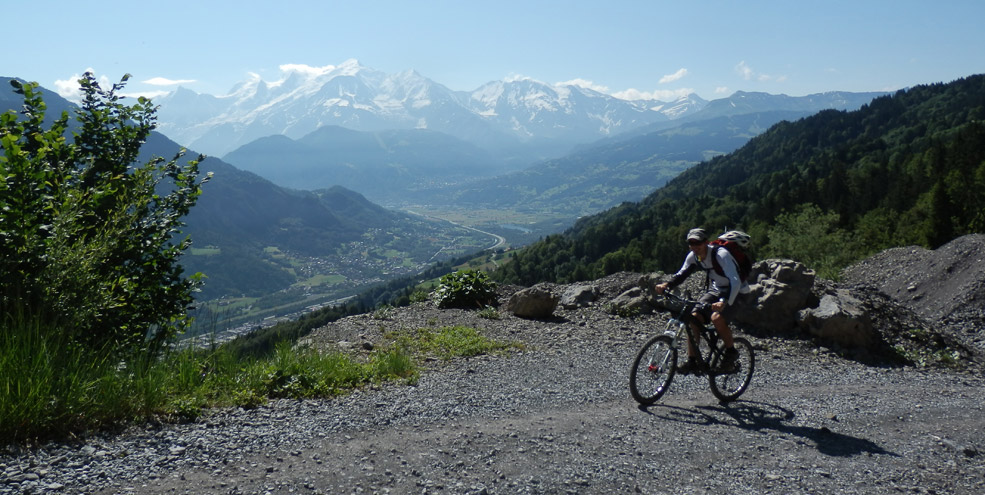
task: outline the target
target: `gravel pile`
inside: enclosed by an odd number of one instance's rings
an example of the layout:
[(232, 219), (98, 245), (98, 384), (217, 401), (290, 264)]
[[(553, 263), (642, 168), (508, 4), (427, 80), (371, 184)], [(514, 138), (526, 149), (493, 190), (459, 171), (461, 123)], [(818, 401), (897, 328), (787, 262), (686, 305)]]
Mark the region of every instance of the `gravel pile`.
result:
[(844, 283), (873, 288), (895, 300), (900, 305), (918, 314), (947, 335), (985, 356), (985, 234), (973, 234), (958, 238), (932, 251), (918, 246), (889, 249), (845, 269), (842, 274)]
[[(502, 493), (985, 493), (985, 381), (979, 371), (866, 366), (804, 341), (748, 336), (758, 352), (753, 384), (740, 401), (724, 406), (713, 398), (703, 377), (678, 377), (665, 397), (654, 406), (640, 409), (628, 394), (628, 368), (640, 344), (663, 327), (664, 315), (620, 319), (603, 311), (604, 302), (637, 283), (640, 274), (622, 273), (596, 282), (603, 295), (594, 307), (559, 311), (548, 321), (523, 320), (502, 312), (499, 319), (480, 318), (475, 311), (438, 310), (425, 304), (344, 319), (309, 335), (308, 345), (363, 349), (390, 330), (449, 325), (472, 326), (497, 339), (523, 342), (526, 347), (508, 354), (431, 364), (416, 385), (391, 384), (360, 390), (339, 399), (308, 401), (281, 400), (253, 410), (218, 410), (187, 425), (142, 425), (120, 433), (95, 435), (73, 444), (52, 444), (29, 449), (8, 446), (0, 457), (0, 493)], [(517, 287), (503, 287), (499, 297), (504, 301)]]

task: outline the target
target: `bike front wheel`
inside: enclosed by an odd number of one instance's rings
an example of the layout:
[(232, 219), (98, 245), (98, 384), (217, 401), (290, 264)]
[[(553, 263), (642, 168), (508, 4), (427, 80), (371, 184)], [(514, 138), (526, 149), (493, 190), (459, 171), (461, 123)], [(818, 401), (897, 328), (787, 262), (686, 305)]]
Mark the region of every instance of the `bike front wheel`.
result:
[(662, 335), (653, 338), (646, 342), (637, 354), (630, 371), (630, 390), (634, 399), (642, 405), (651, 405), (661, 397), (668, 389), (676, 373), (678, 352), (669, 336)]
[[(738, 354), (735, 368), (726, 372), (716, 371), (720, 366), (722, 353), (716, 353), (711, 366), (713, 371), (709, 372), (710, 387), (713, 395), (723, 402), (730, 402), (735, 400), (749, 387), (755, 366), (755, 358), (752, 346), (745, 338), (734, 338), (734, 344)], [(724, 345), (719, 342), (719, 349), (724, 351)]]

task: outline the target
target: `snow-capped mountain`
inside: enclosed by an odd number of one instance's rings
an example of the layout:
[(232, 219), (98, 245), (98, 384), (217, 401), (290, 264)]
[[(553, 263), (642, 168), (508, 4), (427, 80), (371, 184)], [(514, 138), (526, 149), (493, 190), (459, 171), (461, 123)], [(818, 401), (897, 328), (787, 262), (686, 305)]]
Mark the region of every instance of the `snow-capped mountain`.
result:
[(685, 96), (683, 96), (672, 102), (659, 104), (650, 108), (651, 110), (659, 112), (673, 120), (688, 115), (699, 112), (707, 106), (709, 102), (692, 93)]
[(700, 108), (700, 97), (685, 105), (652, 101), (630, 102), (577, 86), (555, 86), (528, 79), (491, 82), (471, 92), (454, 91), (413, 71), (388, 74), (361, 65), (354, 59), (323, 70), (291, 71), (284, 80), (271, 83), (257, 77), (237, 85), (229, 95), (217, 96), (196, 93), (182, 88), (157, 99), (159, 130), (178, 142), (211, 155), (222, 155), (260, 137), (275, 135), (299, 138), (322, 126), (333, 125), (364, 131), (423, 128), (449, 134), (488, 149), (500, 150), (525, 145), (547, 146), (561, 149), (670, 118), (676, 118)]
[(469, 108), (499, 129), (504, 130), (521, 139), (565, 139), (583, 142), (608, 136), (654, 122), (668, 119), (665, 115), (651, 110), (645, 102), (631, 102), (619, 99), (585, 88), (574, 86), (552, 86), (529, 79), (491, 82), (472, 92), (469, 101)]

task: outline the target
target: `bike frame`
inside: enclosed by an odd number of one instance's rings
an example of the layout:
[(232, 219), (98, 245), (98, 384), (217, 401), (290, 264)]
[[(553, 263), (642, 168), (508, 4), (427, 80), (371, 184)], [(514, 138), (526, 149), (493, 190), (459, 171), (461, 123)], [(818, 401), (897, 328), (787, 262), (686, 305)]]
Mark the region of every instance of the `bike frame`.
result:
[[(717, 346), (719, 336), (715, 329), (697, 321), (692, 314), (698, 303), (684, 299), (677, 296), (670, 295), (668, 296), (684, 303), (680, 312), (676, 317), (672, 312), (664, 335), (671, 336), (673, 344), (676, 348), (680, 348), (682, 334), (686, 336), (687, 341), (698, 350), (699, 361), (703, 363), (705, 371), (712, 369), (712, 361), (718, 361), (714, 358), (721, 353)], [(700, 344), (701, 338), (708, 344), (709, 352), (707, 356), (702, 355)], [(691, 332), (690, 324), (693, 320), (701, 330), (698, 336)], [(676, 329), (671, 328), (676, 325)]]
[[(747, 389), (755, 368), (755, 354), (751, 343), (743, 337), (734, 337), (740, 361), (723, 371), (719, 367), (724, 357), (724, 348), (720, 344), (720, 338), (714, 326), (699, 324), (692, 314), (699, 303), (668, 293), (665, 297), (674, 304), (662, 304), (660, 310), (670, 314), (663, 334), (651, 337), (637, 353), (630, 371), (630, 391), (634, 399), (644, 405), (652, 404), (667, 392), (675, 375), (682, 341), (695, 346), (699, 365), (691, 374), (707, 376), (712, 392), (721, 402), (733, 402)], [(701, 346), (702, 341), (708, 344), (708, 352), (703, 354)], [(700, 329), (696, 332), (691, 332), (692, 322)]]

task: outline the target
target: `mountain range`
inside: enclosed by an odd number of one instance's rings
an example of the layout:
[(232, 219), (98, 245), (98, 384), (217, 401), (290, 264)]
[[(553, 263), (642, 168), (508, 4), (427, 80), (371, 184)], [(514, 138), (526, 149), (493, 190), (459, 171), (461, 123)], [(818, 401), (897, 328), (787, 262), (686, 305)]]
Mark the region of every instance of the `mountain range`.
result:
[(480, 204), (485, 197), (493, 200), (484, 206), (505, 207), (511, 198), (526, 205), (568, 201), (563, 210), (585, 214), (646, 195), (681, 170), (712, 156), (729, 152), (781, 119), (798, 119), (824, 109), (854, 110), (882, 93), (829, 92), (801, 97), (743, 92), (709, 102), (693, 94), (671, 102), (622, 100), (582, 87), (550, 85), (527, 79), (490, 82), (471, 92), (453, 91), (413, 71), (387, 75), (350, 60), (320, 74), (293, 72), (284, 80), (270, 84), (257, 78), (237, 85), (229, 95), (217, 97), (181, 89), (158, 99), (160, 130), (177, 141), (212, 154), (221, 153), (224, 161), (290, 188), (317, 189), (339, 185), (357, 191), (376, 203), (394, 206), (413, 204)]
[(331, 70), (316, 74), (293, 72), (282, 81), (271, 83), (256, 79), (240, 83), (225, 97), (201, 94), (182, 88), (154, 100), (161, 106), (159, 114), (160, 131), (177, 141), (211, 155), (220, 156), (256, 139), (273, 135), (300, 138), (325, 125), (335, 125), (353, 130), (370, 131), (401, 129), (427, 129), (447, 134), (495, 152), (502, 160), (509, 160), (517, 154), (545, 157), (558, 155), (576, 144), (588, 142), (653, 123), (678, 118), (703, 107), (706, 102), (693, 94), (672, 102), (622, 100), (587, 88), (545, 84), (529, 79), (490, 82), (472, 91), (454, 91), (413, 71), (388, 74), (360, 65), (357, 60), (349, 60)]

